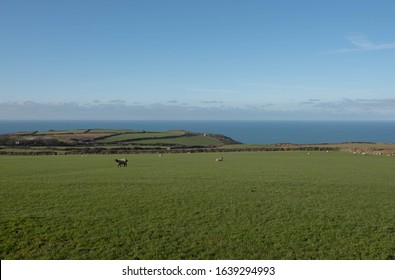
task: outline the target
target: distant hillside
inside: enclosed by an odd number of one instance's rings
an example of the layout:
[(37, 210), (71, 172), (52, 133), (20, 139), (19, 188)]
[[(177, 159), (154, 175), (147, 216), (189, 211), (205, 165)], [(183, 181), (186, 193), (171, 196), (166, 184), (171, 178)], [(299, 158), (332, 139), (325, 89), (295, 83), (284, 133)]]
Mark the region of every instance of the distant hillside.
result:
[(53, 130), (45, 131), (22, 132), (0, 135), (0, 152), (7, 153), (20, 153), (24, 154), (28, 153), (45, 154), (96, 153), (143, 152), (158, 152), (177, 151), (189, 149), (214, 149), (226, 145), (240, 144), (240, 143), (224, 135), (193, 132), (182, 130), (154, 131), (128, 130), (100, 129), (91, 129), (85, 130), (78, 129), (74, 130), (61, 130), (57, 131)]
[(145, 153), (225, 152), (232, 151), (344, 151), (367, 155), (395, 155), (395, 144), (365, 143), (349, 143), (297, 144), (288, 143), (267, 145), (251, 144), (242, 144), (224, 135), (218, 134), (212, 134), (182, 130), (152, 131), (121, 129), (77, 129), (75, 130), (59, 130), (20, 132), (0, 135), (0, 154), (31, 155), (54, 155), (77, 154), (112, 154)]

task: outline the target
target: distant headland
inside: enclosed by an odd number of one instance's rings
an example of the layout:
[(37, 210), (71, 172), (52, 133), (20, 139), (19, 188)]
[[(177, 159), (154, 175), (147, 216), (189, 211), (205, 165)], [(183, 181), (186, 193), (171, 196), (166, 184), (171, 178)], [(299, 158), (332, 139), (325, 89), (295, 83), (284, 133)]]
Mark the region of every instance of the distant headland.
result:
[(308, 144), (279, 143), (275, 144), (243, 144), (225, 135), (201, 132), (194, 132), (183, 130), (150, 131), (125, 129), (90, 129), (56, 130), (51, 129), (47, 131), (28, 131), (5, 134), (0, 135), (0, 154), (17, 155), (58, 155), (81, 154), (122, 154), (145, 153), (178, 153), (211, 152), (250, 151), (344, 151), (360, 154), (395, 155), (395, 144), (385, 144), (365, 142), (332, 143)]

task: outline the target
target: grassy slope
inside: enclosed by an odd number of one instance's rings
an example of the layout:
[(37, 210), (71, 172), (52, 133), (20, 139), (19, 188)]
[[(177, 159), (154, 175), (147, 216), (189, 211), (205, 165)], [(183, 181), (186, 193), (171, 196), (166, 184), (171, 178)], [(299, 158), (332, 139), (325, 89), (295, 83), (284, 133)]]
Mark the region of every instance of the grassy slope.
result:
[(115, 168), (114, 156), (40, 156), (36, 157), (14, 156), (1, 156), (0, 207), (1, 212), (0, 231), (0, 259), (393, 259), (395, 250), (395, 209), (393, 205), (395, 197), (395, 157), (362, 156), (342, 153), (264, 152), (251, 153), (226, 153), (224, 162), (214, 162), (215, 154), (183, 154), (158, 156), (154, 155), (129, 155), (129, 168)]
[(240, 151), (275, 150), (339, 150), (352, 152), (373, 154), (378, 153), (391, 155), (395, 155), (395, 144), (369, 143), (344, 143), (322, 144), (309, 145), (283, 144), (262, 145), (254, 144), (240, 144), (220, 135), (206, 135), (199, 133), (192, 133), (182, 130), (174, 130), (155, 132), (150, 132), (130, 130), (92, 129), (84, 130), (68, 130), (41, 132), (17, 133), (10, 135), (0, 135), (0, 154), (23, 154), (27, 155), (36, 154), (49, 154), (66, 153), (70, 154), (97, 153), (118, 153), (120, 149), (127, 153), (146, 152), (158, 153), (151, 149), (175, 149), (179, 152), (185, 151), (189, 148), (205, 147), (211, 149), (216, 148), (217, 150)]
[(211, 145), (216, 146), (221, 146), (221, 142), (218, 139), (201, 135), (198, 135), (194, 136), (189, 136), (173, 138), (165, 139), (151, 139), (147, 140), (135, 141), (135, 143), (146, 144), (164, 144), (173, 145), (171, 144), (190, 146), (207, 146)]
[(59, 131), (37, 132), (21, 135), (18, 133), (11, 135), (3, 135), (1, 142), (3, 146), (0, 145), (0, 149), (5, 155), (8, 152), (25, 154), (37, 152), (35, 147), (39, 146), (41, 151), (50, 153), (66, 144), (73, 152), (81, 151), (81, 148), (108, 148), (115, 145), (133, 149), (136, 145), (142, 148), (152, 149), (152, 145), (158, 145), (162, 147), (166, 147), (183, 146), (187, 147), (206, 146), (221, 146), (229, 141), (226, 139), (220, 139), (219, 136), (204, 135), (197, 133), (189, 133), (186, 131), (174, 130), (155, 132), (132, 131), (126, 130), (105, 130), (94, 129), (92, 130), (81, 130)]
[(134, 140), (142, 138), (152, 138), (173, 137), (178, 137), (183, 135), (186, 133), (179, 131), (166, 131), (162, 132), (158, 132), (138, 133), (126, 133), (106, 138), (98, 142), (104, 142), (104, 143), (121, 141)]

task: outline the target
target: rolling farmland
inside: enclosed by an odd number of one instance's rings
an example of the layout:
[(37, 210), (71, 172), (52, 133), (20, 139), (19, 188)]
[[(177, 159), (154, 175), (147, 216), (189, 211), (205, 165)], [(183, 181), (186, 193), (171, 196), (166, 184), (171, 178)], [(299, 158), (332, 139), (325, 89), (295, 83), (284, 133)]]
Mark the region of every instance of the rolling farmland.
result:
[[(238, 152), (218, 153), (166, 154), (159, 158), (157, 154), (112, 155), (24, 156), (1, 156), (0, 167), (1, 171), (0, 192), (1, 202), (0, 249), (1, 259), (394, 259), (395, 245), (395, 210), (393, 203), (395, 196), (395, 158), (383, 156), (363, 156), (340, 152)], [(129, 158), (128, 167), (117, 167), (114, 161), (116, 157)], [(215, 162), (216, 156), (223, 156), (225, 161)]]

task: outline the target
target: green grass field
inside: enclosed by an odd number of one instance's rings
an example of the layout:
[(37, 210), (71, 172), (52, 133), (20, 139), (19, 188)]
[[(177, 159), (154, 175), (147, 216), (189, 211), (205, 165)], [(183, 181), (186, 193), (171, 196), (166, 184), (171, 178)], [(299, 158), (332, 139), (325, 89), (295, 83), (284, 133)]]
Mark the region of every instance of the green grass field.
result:
[(166, 154), (161, 157), (154, 154), (118, 155), (129, 159), (129, 167), (116, 168), (113, 155), (65, 156), (0, 156), (0, 214), (0, 259), (395, 259), (395, 157), (375, 156), (362, 156), (339, 152), (312, 152), (309, 156), (304, 152), (251, 152), (247, 153), (223, 153), (224, 162), (215, 162), (218, 153)]
[(196, 145), (203, 146), (208, 146), (210, 145), (215, 146), (219, 146), (222, 144), (221, 143), (218, 139), (201, 135), (197, 135), (193, 136), (189, 136), (173, 138), (165, 139), (152, 139), (146, 140), (136, 141), (133, 143), (148, 144), (172, 144), (188, 146), (192, 146)]
[(98, 142), (100, 143), (104, 143), (121, 141), (134, 140), (142, 138), (152, 138), (173, 137), (179, 137), (185, 134), (184, 132), (178, 131), (166, 131), (162, 132), (158, 132), (138, 133), (126, 133), (106, 138), (101, 141)]

